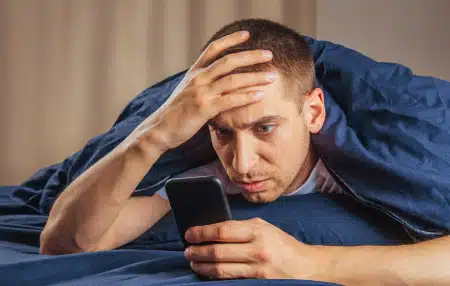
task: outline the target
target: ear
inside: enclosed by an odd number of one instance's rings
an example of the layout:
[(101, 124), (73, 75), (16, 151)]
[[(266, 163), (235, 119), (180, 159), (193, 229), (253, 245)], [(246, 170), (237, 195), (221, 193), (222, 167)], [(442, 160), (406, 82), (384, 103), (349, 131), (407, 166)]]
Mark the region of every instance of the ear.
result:
[(303, 114), (306, 125), (310, 133), (318, 133), (321, 129), (325, 121), (326, 114), (323, 91), (319, 88), (316, 88), (308, 94), (305, 99), (303, 103)]

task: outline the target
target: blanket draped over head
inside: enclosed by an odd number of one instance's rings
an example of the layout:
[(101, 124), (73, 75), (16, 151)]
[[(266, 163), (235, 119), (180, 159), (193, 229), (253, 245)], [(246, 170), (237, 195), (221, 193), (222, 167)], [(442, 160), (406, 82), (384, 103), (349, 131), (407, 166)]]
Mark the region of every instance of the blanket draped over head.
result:
[[(303, 196), (281, 197), (273, 203), (262, 205), (248, 203), (240, 196), (229, 197), (234, 219), (261, 217), (305, 243), (330, 245), (395, 244), (436, 237), (449, 233), (450, 224), (450, 83), (439, 79), (414, 75), (411, 70), (401, 65), (377, 62), (353, 50), (331, 43), (308, 38), (316, 64), (317, 85), (324, 89), (327, 118), (323, 129), (312, 137), (313, 143), (329, 172), (343, 187), (349, 195), (336, 195), (312, 194)], [(191, 285), (199, 282), (183, 255), (182, 246), (172, 215), (166, 216), (141, 237), (117, 250), (59, 256), (39, 255), (39, 237), (53, 203), (61, 192), (82, 173), (113, 149), (145, 119), (164, 103), (183, 77), (183, 72), (172, 76), (145, 90), (128, 104), (109, 131), (93, 138), (79, 151), (57, 164), (41, 169), (20, 186), (0, 187), (0, 276), (2, 285), (154, 285)], [(156, 192), (170, 176), (215, 160), (216, 156), (211, 144), (207, 126), (204, 126), (195, 136), (180, 146), (163, 154), (140, 183), (133, 195), (150, 195)], [(262, 280), (250, 279), (221, 281), (219, 285), (259, 285), (266, 283), (281, 285), (332, 285), (324, 282), (297, 280)], [(213, 280), (207, 284), (217, 285)]]
[[(397, 64), (378, 62), (348, 48), (328, 42), (307, 38), (316, 63), (317, 84), (324, 90), (327, 118), (322, 131), (312, 136), (313, 144), (333, 176), (357, 202), (385, 213), (405, 226), (413, 237), (419, 239), (435, 237), (448, 233), (450, 229), (450, 83), (433, 77), (416, 76), (408, 67)], [(18, 204), (13, 206), (0, 206), (0, 212), (4, 214), (21, 213), (32, 213), (47, 214), (59, 193), (78, 176), (109, 152), (131, 133), (136, 126), (162, 105), (183, 77), (184, 71), (166, 79), (145, 90), (128, 104), (109, 131), (93, 138), (83, 148), (60, 163), (40, 170), (20, 186), (9, 188), (12, 197)], [(165, 153), (149, 171), (136, 190), (135, 195), (148, 195), (154, 193), (170, 176), (212, 161), (217, 157), (211, 145), (208, 129), (205, 125), (195, 136), (182, 145)]]

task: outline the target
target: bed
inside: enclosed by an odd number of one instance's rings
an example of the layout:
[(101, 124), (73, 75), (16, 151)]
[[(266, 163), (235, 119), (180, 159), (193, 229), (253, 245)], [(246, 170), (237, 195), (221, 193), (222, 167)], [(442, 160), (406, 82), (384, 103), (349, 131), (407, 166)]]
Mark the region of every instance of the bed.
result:
[[(233, 217), (237, 219), (260, 217), (274, 224), (305, 243), (329, 245), (387, 245), (409, 243), (448, 234), (450, 229), (450, 83), (436, 78), (415, 75), (409, 68), (398, 64), (377, 62), (353, 50), (328, 42), (308, 38), (316, 62), (317, 84), (324, 89), (328, 117), (322, 131), (313, 137), (313, 141), (322, 159), (332, 174), (345, 186), (346, 195), (314, 194), (282, 198), (268, 205), (251, 205), (238, 196), (229, 196)], [(183, 257), (182, 246), (172, 215), (168, 214), (154, 227), (134, 241), (116, 250), (58, 256), (39, 255), (39, 237), (53, 202), (69, 183), (116, 146), (145, 118), (163, 104), (184, 74), (180, 72), (145, 90), (128, 104), (109, 131), (90, 139), (84, 147), (61, 162), (41, 169), (21, 185), (0, 187), (0, 285), (184, 285), (200, 283)], [(162, 156), (144, 178), (133, 196), (151, 195), (171, 176), (216, 159), (206, 128), (202, 128), (192, 139)], [(326, 282), (289, 280), (262, 281), (248, 280), (203, 281), (204, 284), (228, 284), (260, 285), (265, 283), (291, 285), (332, 285)]]

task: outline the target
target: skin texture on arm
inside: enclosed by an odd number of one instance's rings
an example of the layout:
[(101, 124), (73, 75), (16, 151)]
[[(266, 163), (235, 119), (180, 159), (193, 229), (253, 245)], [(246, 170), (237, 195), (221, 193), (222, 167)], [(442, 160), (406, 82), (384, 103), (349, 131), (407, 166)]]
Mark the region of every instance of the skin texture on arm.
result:
[[(170, 206), (167, 200), (164, 199), (157, 195), (149, 197), (133, 197), (126, 201), (126, 203), (119, 213), (117, 217), (102, 237), (100, 241), (93, 248), (82, 250), (85, 251), (97, 251), (114, 249), (123, 245), (137, 238), (150, 228), (170, 210)], [(56, 243), (50, 245), (51, 249), (46, 245), (41, 246), (41, 254), (63, 254), (67, 252), (67, 248), (61, 247)], [(74, 252), (79, 252), (77, 248)]]
[[(152, 144), (145, 147), (147, 154), (140, 150), (143, 146), (143, 141), (138, 145), (126, 147), (120, 146), (97, 163), (78, 178), (65, 190), (57, 200), (50, 213), (48, 221), (41, 236), (41, 246), (40, 253), (45, 254), (61, 254), (95, 250), (104, 235), (117, 219), (119, 213), (126, 209), (131, 209), (126, 205), (135, 204), (137, 200), (133, 201), (128, 200), (135, 187), (146, 173), (151, 165), (155, 162), (162, 152)], [(156, 217), (162, 217), (163, 213), (155, 213)], [(117, 240), (127, 240), (122, 238)]]
[(414, 244), (397, 246), (366, 246), (344, 247), (328, 247), (324, 248), (327, 258), (328, 265), (325, 275), (327, 281), (333, 281), (347, 285), (450, 285), (450, 236), (445, 236), (440, 238)]
[(154, 195), (150, 197), (131, 197), (120, 212), (116, 219), (93, 250), (97, 251), (113, 249), (130, 242), (137, 238), (159, 221), (159, 220), (171, 210), (170, 205), (168, 201), (158, 195)]

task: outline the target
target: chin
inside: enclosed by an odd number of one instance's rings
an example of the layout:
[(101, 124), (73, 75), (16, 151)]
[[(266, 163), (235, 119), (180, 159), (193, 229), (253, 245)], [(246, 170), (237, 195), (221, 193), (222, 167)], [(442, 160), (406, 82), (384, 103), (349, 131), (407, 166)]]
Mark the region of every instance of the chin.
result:
[(252, 203), (261, 203), (259, 204), (269, 203), (274, 201), (280, 196), (276, 193), (268, 191), (270, 190), (266, 190), (264, 191), (259, 192), (255, 193), (252, 193), (248, 192), (242, 193), (243, 197), (248, 201)]

